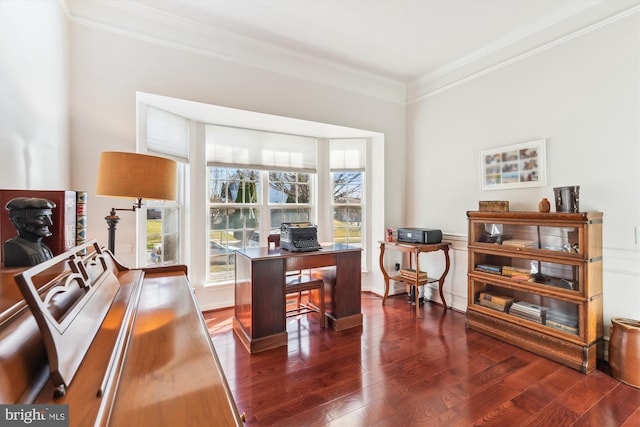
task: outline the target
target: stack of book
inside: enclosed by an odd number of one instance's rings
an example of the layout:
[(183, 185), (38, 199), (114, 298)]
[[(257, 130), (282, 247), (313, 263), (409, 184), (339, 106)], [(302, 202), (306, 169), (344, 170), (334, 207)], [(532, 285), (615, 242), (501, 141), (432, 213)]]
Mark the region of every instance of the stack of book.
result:
[(476, 270), (486, 272), (497, 274), (501, 274), (502, 270), (502, 266), (487, 264), (477, 264), (476, 266)]
[(544, 324), (546, 323), (546, 318), (548, 307), (541, 306), (523, 301), (519, 301), (512, 304), (509, 310), (509, 314), (518, 317), (526, 319), (537, 323)]
[(514, 300), (514, 298), (489, 292), (480, 292), (478, 299), (478, 304), (492, 309), (504, 312), (508, 312), (510, 307)]
[(530, 270), (525, 268), (521, 268), (509, 266), (502, 266), (502, 275), (509, 277), (513, 279), (522, 280), (529, 280), (531, 276), (530, 275)]
[(507, 240), (503, 240), (502, 245), (506, 246), (510, 246), (522, 248), (537, 248), (537, 245), (535, 241), (523, 239), (511, 239)]
[(415, 282), (417, 278), (419, 283), (426, 282), (427, 280), (427, 273), (423, 271), (421, 271), (416, 276), (416, 270), (414, 269), (401, 269), (400, 271), (400, 275), (403, 280), (410, 282)]
[(554, 309), (552, 310), (548, 310), (546, 318), (546, 325), (563, 331), (577, 335), (579, 331), (578, 328), (578, 318), (577, 313), (571, 313)]

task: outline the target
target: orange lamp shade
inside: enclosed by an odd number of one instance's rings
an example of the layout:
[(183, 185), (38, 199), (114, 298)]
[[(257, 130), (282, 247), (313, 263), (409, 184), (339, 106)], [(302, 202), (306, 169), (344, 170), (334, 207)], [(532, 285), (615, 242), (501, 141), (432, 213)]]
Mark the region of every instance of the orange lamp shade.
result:
[(136, 153), (120, 152), (101, 152), (96, 190), (96, 195), (102, 196), (136, 198), (142, 198), (156, 200), (176, 200), (176, 175), (177, 165), (175, 161), (167, 158)]

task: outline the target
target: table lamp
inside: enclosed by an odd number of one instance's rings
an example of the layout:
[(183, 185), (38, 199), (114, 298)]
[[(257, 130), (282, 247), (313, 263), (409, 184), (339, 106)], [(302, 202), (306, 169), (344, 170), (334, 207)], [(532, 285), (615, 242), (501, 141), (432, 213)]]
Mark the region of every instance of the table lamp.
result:
[(112, 208), (109, 214), (105, 219), (108, 225), (108, 249), (115, 255), (115, 234), (116, 226), (120, 219), (116, 212), (125, 210), (132, 211), (142, 207), (142, 199), (165, 200), (176, 200), (176, 162), (170, 159), (143, 154), (123, 152), (101, 152), (96, 190), (96, 195), (100, 196), (134, 198), (138, 201), (130, 208)]

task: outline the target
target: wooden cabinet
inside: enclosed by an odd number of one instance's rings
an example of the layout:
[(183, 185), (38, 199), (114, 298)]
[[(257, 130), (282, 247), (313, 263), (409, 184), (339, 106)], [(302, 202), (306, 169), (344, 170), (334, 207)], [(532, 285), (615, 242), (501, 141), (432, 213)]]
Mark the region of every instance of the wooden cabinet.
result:
[(603, 337), (602, 301), (602, 213), (468, 212), (469, 227), (468, 288), (467, 326), (471, 328), (549, 358), (586, 373), (596, 368), (597, 348)]

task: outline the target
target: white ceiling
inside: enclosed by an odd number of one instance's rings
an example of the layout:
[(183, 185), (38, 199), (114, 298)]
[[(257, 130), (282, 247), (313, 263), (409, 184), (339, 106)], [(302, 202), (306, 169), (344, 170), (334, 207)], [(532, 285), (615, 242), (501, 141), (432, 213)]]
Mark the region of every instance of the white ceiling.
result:
[[(377, 80), (406, 90), (420, 85), (427, 86), (413, 95), (402, 93), (410, 100), (429, 90), (446, 85), (567, 37), (638, 7), (640, 0), (124, 0), (120, 1), (90, 0), (63, 0), (70, 17), (80, 22), (97, 24), (166, 43), (187, 45), (238, 61), (254, 62), (258, 65), (294, 74), (293, 67), (298, 67), (297, 74), (313, 77), (319, 66), (332, 70), (333, 78), (339, 72)], [(301, 72), (301, 62), (314, 63), (315, 72)]]
[(293, 51), (407, 83), (506, 39), (529, 35), (524, 33), (542, 31), (549, 22), (589, 7), (599, 1), (551, 0), (354, 0), (244, 0), (132, 0), (136, 3)]

